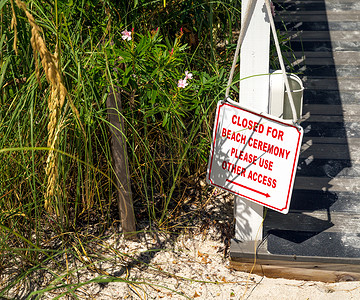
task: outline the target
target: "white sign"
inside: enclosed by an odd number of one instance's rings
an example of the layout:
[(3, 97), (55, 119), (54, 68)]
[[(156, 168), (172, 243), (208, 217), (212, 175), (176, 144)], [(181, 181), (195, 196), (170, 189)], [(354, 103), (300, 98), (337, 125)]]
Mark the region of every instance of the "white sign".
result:
[(291, 123), (269, 115), (256, 113), (247, 108), (241, 107), (238, 103), (231, 101), (220, 101), (217, 107), (207, 177), (208, 183), (215, 186), (282, 213), (286, 214), (289, 209), (303, 133), (302, 128), (296, 126)]

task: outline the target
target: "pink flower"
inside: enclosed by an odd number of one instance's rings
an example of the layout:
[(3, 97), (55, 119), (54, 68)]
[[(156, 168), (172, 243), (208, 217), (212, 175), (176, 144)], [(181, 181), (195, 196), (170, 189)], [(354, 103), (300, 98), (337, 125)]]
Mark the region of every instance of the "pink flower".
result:
[(185, 80), (190, 79), (192, 79), (192, 75), (193, 77), (192, 73), (189, 73), (188, 71), (185, 71)]
[(185, 77), (184, 79), (180, 79), (178, 82), (178, 87), (180, 88), (184, 88), (188, 85), (187, 81), (188, 79), (192, 79), (193, 76), (192, 73), (191, 73), (187, 71), (185, 71)]
[(122, 35), (122, 39), (125, 40), (129, 41), (133, 38), (131, 36), (132, 32), (125, 30), (121, 32)]
[(186, 77), (183, 81), (183, 79), (180, 79), (178, 82), (178, 87), (181, 88), (185, 88), (188, 84), (186, 81)]

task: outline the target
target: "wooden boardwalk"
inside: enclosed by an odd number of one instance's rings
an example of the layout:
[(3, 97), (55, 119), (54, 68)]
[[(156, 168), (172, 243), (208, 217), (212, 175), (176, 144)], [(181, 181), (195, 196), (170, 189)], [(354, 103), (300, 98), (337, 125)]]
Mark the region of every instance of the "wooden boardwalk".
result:
[[(290, 211), (287, 216), (268, 210), (264, 223), (264, 238), (258, 250), (258, 273), (265, 272), (266, 275), (305, 279), (315, 279), (328, 281), (351, 280), (360, 280), (360, 71), (360, 2), (356, 0), (307, 0), (297, 1), (284, 0), (276, 2), (277, 25), (280, 30), (286, 29), (291, 42), (292, 53), (286, 53), (295, 71), (300, 73), (305, 87), (303, 117), (301, 123), (305, 132)], [(234, 240), (231, 247), (232, 265), (238, 268), (246, 268), (252, 265), (254, 254), (254, 244), (239, 243)]]

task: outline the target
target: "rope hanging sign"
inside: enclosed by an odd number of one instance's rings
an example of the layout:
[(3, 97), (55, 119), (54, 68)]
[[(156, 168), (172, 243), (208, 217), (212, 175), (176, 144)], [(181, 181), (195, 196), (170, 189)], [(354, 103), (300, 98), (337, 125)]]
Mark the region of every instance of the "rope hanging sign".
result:
[(296, 123), (297, 117), (285, 69), (277, 39), (275, 27), (273, 22), (269, 0), (265, 0), (268, 15), (278, 53), (287, 93), (291, 108), (293, 119), (289, 121), (272, 116), (264, 112), (258, 112), (249, 107), (245, 107), (233, 101), (228, 97), (237, 59), (242, 41), (245, 35), (247, 25), (251, 17), (251, 11), (254, 6), (255, 0), (248, 3), (245, 19), (240, 33), (226, 93), (226, 99), (218, 102), (214, 125), (207, 177), (207, 183), (233, 193), (254, 202), (283, 213), (287, 213), (289, 209), (303, 134), (302, 128)]

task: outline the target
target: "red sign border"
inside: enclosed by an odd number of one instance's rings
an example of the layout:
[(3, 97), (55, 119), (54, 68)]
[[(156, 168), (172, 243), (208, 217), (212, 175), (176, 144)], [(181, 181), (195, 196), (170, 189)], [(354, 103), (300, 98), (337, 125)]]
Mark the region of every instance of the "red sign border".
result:
[[(257, 113), (251, 110), (241, 107), (232, 104), (228, 102), (225, 102), (218, 106), (217, 111), (216, 127), (214, 129), (214, 138), (212, 148), (211, 158), (208, 175), (208, 182), (212, 185), (218, 187), (222, 189), (238, 195), (245, 198), (277, 211), (282, 212), (288, 208), (292, 192), (291, 188), (293, 184), (295, 177), (294, 179), (295, 174), (296, 164), (298, 160), (298, 152), (300, 149), (300, 144), (302, 140), (302, 133), (296, 126), (277, 120), (265, 115)], [(226, 188), (216, 184), (212, 182), (211, 177), (211, 172), (215, 148), (216, 134), (218, 131), (218, 127), (220, 112), (221, 108), (226, 105), (250, 113), (277, 123), (282, 124), (286, 126), (295, 128), (299, 135), (296, 148), (296, 152), (294, 158), (291, 177), (290, 176), (289, 187), (285, 207), (280, 209), (252, 198)]]

